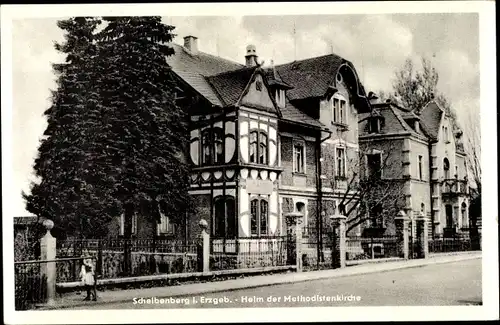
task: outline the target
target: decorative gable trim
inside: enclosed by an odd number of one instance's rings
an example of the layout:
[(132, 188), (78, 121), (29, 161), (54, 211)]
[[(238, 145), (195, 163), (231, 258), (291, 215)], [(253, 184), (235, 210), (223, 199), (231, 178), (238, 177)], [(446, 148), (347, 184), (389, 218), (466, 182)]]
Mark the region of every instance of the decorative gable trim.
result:
[[(252, 85), (255, 80), (257, 73), (261, 76), (263, 83), (263, 84), (270, 99), (273, 104), (273, 106), (276, 111), (278, 117), (282, 119), (282, 114), (274, 98), (270, 92), (270, 87), (267, 81), (267, 78), (260, 67), (257, 67), (250, 78), (245, 87), (243, 91), (238, 98), (237, 103), (236, 101), (236, 106), (241, 106), (241, 101), (248, 93), (251, 85)], [(264, 108), (259, 105), (250, 105), (246, 103), (245, 104), (244, 106), (247, 106), (258, 109)]]

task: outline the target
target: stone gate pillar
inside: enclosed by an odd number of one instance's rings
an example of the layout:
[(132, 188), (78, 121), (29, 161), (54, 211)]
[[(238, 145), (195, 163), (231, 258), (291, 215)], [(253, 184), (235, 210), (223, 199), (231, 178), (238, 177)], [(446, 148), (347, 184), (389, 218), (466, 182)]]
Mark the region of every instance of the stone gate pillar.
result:
[(346, 221), (347, 217), (342, 215), (334, 215), (330, 216), (331, 224), (333, 228), (333, 231), (336, 235), (336, 240), (333, 246), (336, 251), (331, 253), (333, 254), (332, 259), (333, 266), (336, 268), (342, 268), (346, 267)]
[(46, 277), (47, 304), (53, 304), (55, 298), (56, 290), (56, 262), (54, 261), (56, 258), (56, 239), (51, 235), (50, 230), (55, 226), (52, 220), (46, 219), (43, 224), (47, 231), (45, 235), (41, 239), (40, 245), (41, 249), (41, 260), (49, 260), (53, 262), (49, 262), (41, 263), (41, 275)]
[(209, 272), (210, 268), (210, 235), (207, 230), (208, 226), (208, 222), (202, 218), (199, 222), (199, 225), (201, 229), (200, 233), (198, 237), (198, 243), (197, 245), (198, 249), (197, 253), (198, 257), (198, 270), (204, 273)]
[(427, 258), (429, 254), (428, 243), (429, 238), (428, 233), (428, 222), (429, 222), (426, 216), (421, 213), (415, 220), (416, 222), (416, 234), (417, 240), (419, 243), (418, 248), (419, 246), (419, 250), (418, 254), (420, 258)]
[(398, 239), (397, 243), (398, 255), (405, 259), (409, 259), (409, 218), (404, 211), (401, 210), (395, 219), (396, 235)]
[(286, 220), (288, 240), (287, 247), (287, 264), (291, 265), (296, 264), (297, 268), (297, 272), (302, 272), (302, 230), (303, 214), (299, 212), (292, 212), (285, 215), (285, 220)]

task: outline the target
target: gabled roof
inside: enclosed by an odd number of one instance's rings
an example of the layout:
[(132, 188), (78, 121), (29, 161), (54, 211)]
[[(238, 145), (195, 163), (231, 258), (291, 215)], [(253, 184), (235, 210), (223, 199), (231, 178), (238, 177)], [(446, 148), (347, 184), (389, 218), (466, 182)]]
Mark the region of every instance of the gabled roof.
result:
[(425, 130), (422, 130), (424, 134), (417, 133), (407, 122), (406, 120), (418, 119), (417, 115), (408, 112), (394, 105), (388, 103), (374, 104), (374, 111), (370, 113), (359, 114), (358, 118), (359, 124), (359, 136), (370, 135), (368, 116), (381, 116), (383, 119), (383, 125), (380, 134), (410, 133), (417, 136), (426, 136)]
[[(255, 71), (255, 67), (249, 68), (241, 64), (198, 51), (196, 55), (192, 54), (183, 47), (177, 44), (171, 44), (175, 51), (174, 55), (167, 57), (167, 62), (175, 73), (186, 83), (215, 106), (224, 107), (236, 104)], [(322, 123), (299, 110), (290, 102), (297, 99), (323, 96), (335, 77), (337, 71), (342, 64), (349, 62), (334, 54), (298, 61), (275, 67), (274, 71), (270, 69), (262, 69), (267, 83), (271, 85), (279, 85), (288, 89), (287, 93), (286, 106), (280, 109), (284, 120), (316, 127), (325, 128)]]
[(257, 67), (252, 67), (248, 68), (244, 68), (207, 77), (205, 78), (217, 93), (221, 99), (223, 106), (228, 106), (236, 104), (238, 100), (248, 84)]
[(431, 101), (422, 109), (420, 114), (421, 122), (424, 125), (425, 129), (428, 133), (429, 137), (436, 139), (438, 138), (440, 124), (442, 119), (443, 111), (435, 101)]
[(283, 80), (295, 87), (287, 92), (290, 100), (295, 100), (313, 97), (319, 97), (325, 95), (328, 88), (331, 85), (340, 66), (347, 61), (340, 57), (334, 54), (306, 59), (276, 66), (276, 68)]
[(190, 86), (213, 104), (219, 106), (224, 106), (219, 97), (205, 78), (207, 76), (218, 74), (224, 72), (231, 71), (244, 68), (244, 65), (199, 51), (196, 55), (192, 55), (183, 47), (175, 43), (171, 44), (176, 54), (167, 57), (167, 63), (171, 66), (173, 71)]

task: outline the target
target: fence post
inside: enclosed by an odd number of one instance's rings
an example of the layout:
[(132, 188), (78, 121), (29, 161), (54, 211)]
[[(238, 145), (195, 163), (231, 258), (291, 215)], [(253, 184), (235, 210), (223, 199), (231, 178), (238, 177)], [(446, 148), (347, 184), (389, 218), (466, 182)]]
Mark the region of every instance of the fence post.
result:
[(421, 258), (427, 258), (429, 254), (428, 245), (428, 221), (426, 217), (421, 213), (416, 219), (417, 225), (417, 236), (418, 240), (420, 243), (420, 250), (419, 254)]
[(338, 239), (338, 243), (336, 242), (334, 243), (336, 256), (332, 256), (332, 259), (338, 262), (334, 262), (336, 266), (342, 268), (346, 267), (346, 221), (347, 217), (342, 215), (331, 215), (330, 218), (333, 229), (336, 232), (338, 228), (338, 236), (336, 236)]
[[(41, 249), (41, 260), (56, 260), (56, 239), (51, 235), (50, 230), (55, 226), (52, 220), (46, 219), (43, 224), (47, 231), (45, 235), (41, 239), (40, 245)], [(46, 277), (47, 304), (53, 304), (55, 298), (56, 288), (56, 262), (48, 262), (46, 263), (41, 263), (41, 275)]]
[(210, 270), (210, 235), (207, 230), (208, 226), (208, 222), (202, 218), (199, 222), (199, 225), (201, 229), (201, 232), (199, 236), (198, 252), (199, 256), (198, 261), (201, 261), (202, 267), (202, 272), (207, 274)]
[[(287, 227), (287, 233), (292, 236), (288, 242), (288, 248), (293, 250), (293, 246), (292, 248), (291, 245), (295, 245), (295, 263), (297, 267), (297, 272), (302, 272), (302, 240), (302, 221), (303, 217), (302, 213), (298, 212), (292, 212), (285, 215)], [(289, 258), (293, 258), (290, 255)]]
[(409, 219), (405, 213), (405, 212), (401, 210), (395, 219), (396, 232), (398, 249), (398, 255), (403, 257), (405, 260), (409, 258)]

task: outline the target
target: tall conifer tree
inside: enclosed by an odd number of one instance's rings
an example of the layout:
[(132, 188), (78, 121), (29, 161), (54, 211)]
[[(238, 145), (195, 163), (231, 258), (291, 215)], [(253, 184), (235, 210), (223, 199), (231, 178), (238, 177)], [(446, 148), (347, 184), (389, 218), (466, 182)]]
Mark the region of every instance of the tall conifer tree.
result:
[(99, 35), (100, 43), (100, 63), (102, 70), (99, 80), (100, 95), (104, 111), (103, 116), (106, 151), (114, 165), (115, 196), (121, 203), (120, 208), (125, 216), (125, 237), (130, 238), (132, 227), (131, 222), (134, 212), (153, 221), (158, 217), (159, 206), (170, 218), (180, 221), (184, 218), (188, 200), (187, 187), (188, 166), (184, 161), (184, 152), (187, 141), (186, 114), (175, 103), (174, 84), (172, 74), (165, 57), (174, 54), (173, 49), (167, 45), (175, 37), (172, 33), (174, 27), (162, 24), (160, 17), (105, 17), (106, 26)]
[(95, 32), (100, 23), (100, 19), (79, 17), (58, 21), (58, 27), (65, 31), (65, 42), (55, 44), (56, 50), (66, 55), (65, 62), (61, 64), (54, 64), (53, 68), (57, 76), (57, 89), (52, 92), (52, 104), (44, 113), (47, 119), (48, 125), (40, 144), (34, 166), (35, 173), (39, 181), (32, 184), (30, 194), (23, 194), (27, 204), (27, 210), (39, 216), (53, 219), (57, 228), (64, 229), (65, 233), (88, 237), (106, 234), (104, 226), (116, 210), (116, 205), (109, 189), (110, 179), (107, 172), (98, 161), (104, 153), (97, 140), (101, 128), (100, 124), (99, 99), (95, 87), (94, 80), (97, 72), (94, 67), (98, 49), (95, 40)]

